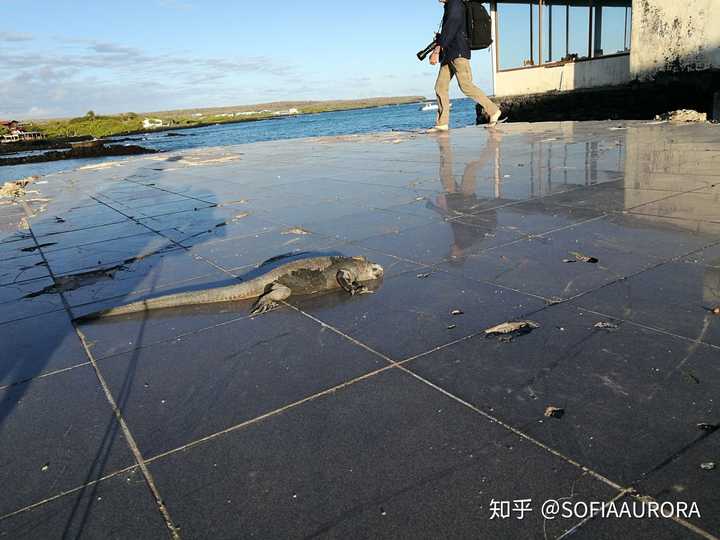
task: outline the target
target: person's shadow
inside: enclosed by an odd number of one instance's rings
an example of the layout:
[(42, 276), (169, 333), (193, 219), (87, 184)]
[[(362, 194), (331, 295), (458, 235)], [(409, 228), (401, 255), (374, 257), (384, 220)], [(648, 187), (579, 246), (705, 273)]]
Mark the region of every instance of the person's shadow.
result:
[[(125, 245), (132, 245), (132, 253), (124, 253), (124, 261), (98, 261), (98, 267), (72, 270), (64, 274), (57, 274), (42, 247), (43, 242), (60, 242), (64, 232), (60, 226), (54, 233), (51, 224), (49, 236), (37, 238), (35, 252), (41, 255), (54, 281), (53, 285), (26, 295), (27, 302), (42, 301), (49, 295), (60, 295), (68, 318), (73, 319), (78, 313), (66, 295), (71, 290), (95, 286), (106, 280), (110, 291), (115, 287), (113, 281), (119, 277), (129, 280), (129, 287), (118, 285), (117, 291), (130, 289), (111, 298), (114, 305), (126, 304), (136, 284), (142, 283), (147, 295), (158, 294), (158, 271), (153, 263), (139, 271), (140, 264), (144, 265), (155, 256), (160, 268), (164, 262), (177, 257), (186, 257), (190, 248), (201, 243), (226, 237), (226, 228), (218, 225), (226, 219), (219, 210), (214, 192), (206, 187), (187, 189), (187, 183), (177, 193), (196, 203), (199, 208), (187, 210), (187, 222), (167, 238), (167, 243), (157, 245), (158, 234), (146, 234), (147, 241), (138, 242), (144, 235), (137, 235), (132, 243), (124, 244), (122, 239), (109, 239), (99, 249), (116, 242)], [(43, 357), (29, 359), (8, 349), (0, 361), (0, 381), (5, 387), (0, 393), (0, 436), (5, 424), (32, 390), (33, 383), (47, 373), (48, 363), (67, 340), (80, 339), (77, 322), (72, 322), (67, 333), (47, 333), (42, 351)], [(108, 189), (95, 192), (89, 186), (90, 200), (95, 198), (97, 211), (107, 212), (109, 207), (118, 212), (118, 221), (126, 220), (145, 225), (148, 232), (164, 234), (152, 225), (153, 219), (133, 216), (133, 207), (139, 202), (117, 200), (116, 187), (127, 187), (130, 194), (135, 190), (146, 192), (162, 184), (156, 195), (163, 197), (173, 190), (172, 170), (171, 163), (181, 161), (181, 156), (173, 156), (164, 162), (152, 161), (131, 175), (113, 182)], [(62, 534), (62, 538), (82, 536), (91, 511), (97, 500), (98, 481), (108, 473), (107, 468), (121, 425), (111, 412), (94, 456), (87, 464), (84, 480), (66, 488), (82, 487), (73, 495), (74, 501)], [(129, 401), (134, 384), (139, 353), (137, 347), (121, 384), (113, 386), (112, 391), (117, 410), (122, 413)], [(142, 314), (133, 342), (139, 346), (143, 342), (148, 315)], [(46, 227), (57, 219), (52, 213), (46, 212), (31, 218), (30, 226), (40, 221)], [(228, 276), (228, 280), (218, 283), (194, 285), (183, 290), (228, 285), (238, 280)], [(78, 201), (79, 212), (91, 214), (94, 210), (79, 208), (89, 200)], [(152, 275), (151, 285), (142, 281)], [(54, 496), (58, 493), (43, 493), (44, 497)], [(203, 229), (206, 223), (219, 224)], [(22, 501), (28, 505), (38, 501)], [(238, 192), (242, 191), (242, 186), (238, 184)], [(201, 222), (200, 229), (193, 227)], [(202, 211), (202, 218), (196, 213)], [(36, 237), (32, 234), (25, 239)]]

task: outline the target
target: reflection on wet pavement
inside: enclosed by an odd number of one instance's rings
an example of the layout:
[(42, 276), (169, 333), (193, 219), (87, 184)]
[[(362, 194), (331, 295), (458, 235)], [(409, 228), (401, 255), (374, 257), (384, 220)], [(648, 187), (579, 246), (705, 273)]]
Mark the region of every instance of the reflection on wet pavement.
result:
[[(0, 505), (0, 537), (240, 537), (422, 537), (555, 538), (574, 528), (578, 537), (612, 537), (617, 524), (566, 519), (544, 522), (538, 509), (523, 520), (490, 521), (489, 500), (545, 499), (697, 501), (702, 514), (685, 520), (637, 520), (625, 526), (637, 537), (709, 538), (720, 535), (716, 472), (700, 465), (720, 461), (720, 363), (720, 234), (720, 133), (714, 125), (656, 125), (593, 122), (502, 126), (496, 130), (469, 128), (435, 136), (280, 141), (133, 159), (44, 176), (28, 186), (23, 200), (0, 199), (0, 444), (6, 489)], [(374, 294), (291, 296), (280, 310), (249, 318), (250, 301), (172, 309), (79, 323), (73, 318), (150, 297), (229, 284), (256, 275), (258, 264), (277, 255), (302, 252), (329, 252), (366, 257), (386, 269), (383, 285)], [(532, 332), (488, 339), (483, 330), (516, 319), (536, 322)], [(564, 409), (562, 417), (545, 418), (548, 406)]]

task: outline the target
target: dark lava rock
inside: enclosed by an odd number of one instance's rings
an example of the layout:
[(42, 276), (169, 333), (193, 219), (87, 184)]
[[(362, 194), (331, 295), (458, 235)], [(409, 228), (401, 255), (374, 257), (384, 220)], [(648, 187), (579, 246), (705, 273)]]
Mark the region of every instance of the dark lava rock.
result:
[(144, 154), (157, 153), (157, 150), (150, 149), (135, 145), (115, 145), (107, 146), (101, 143), (84, 146), (74, 145), (69, 151), (52, 151), (38, 155), (0, 159), (0, 166), (6, 166), (54, 161), (72, 159), (80, 159), (100, 157), (136, 155)]

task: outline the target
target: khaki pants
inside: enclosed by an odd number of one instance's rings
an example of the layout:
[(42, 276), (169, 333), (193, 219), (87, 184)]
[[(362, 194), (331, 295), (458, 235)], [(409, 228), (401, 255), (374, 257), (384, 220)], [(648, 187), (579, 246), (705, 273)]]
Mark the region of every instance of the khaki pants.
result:
[(461, 90), (465, 95), (481, 105), (490, 117), (500, 109), (484, 94), (484, 92), (473, 83), (470, 62), (464, 58), (460, 57), (447, 64), (442, 65), (439, 72), (435, 88), (438, 104), (438, 114), (437, 125), (445, 125), (449, 124), (450, 110), (449, 85), (452, 78), (456, 76)]

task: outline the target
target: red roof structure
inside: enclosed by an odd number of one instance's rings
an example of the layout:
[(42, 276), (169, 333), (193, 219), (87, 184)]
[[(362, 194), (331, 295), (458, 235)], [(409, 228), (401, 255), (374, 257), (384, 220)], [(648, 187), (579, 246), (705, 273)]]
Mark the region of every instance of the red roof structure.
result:
[(19, 127), (19, 122), (15, 120), (0, 120), (0, 126), (3, 126), (12, 129)]

